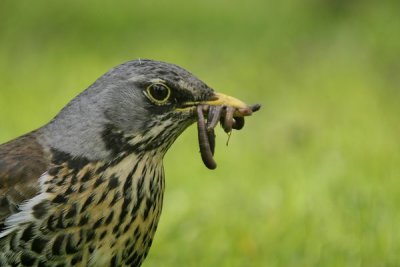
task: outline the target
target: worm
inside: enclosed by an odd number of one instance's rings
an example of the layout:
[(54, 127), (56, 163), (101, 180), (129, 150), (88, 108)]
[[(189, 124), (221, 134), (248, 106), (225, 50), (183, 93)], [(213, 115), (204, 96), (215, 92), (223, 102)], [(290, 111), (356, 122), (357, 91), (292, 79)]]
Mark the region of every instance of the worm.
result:
[(207, 122), (206, 127), (207, 125), (207, 135), (212, 155), (214, 155), (215, 151), (215, 134), (214, 129), (216, 126), (218, 122), (221, 115), (222, 110), (222, 106), (209, 106), (208, 109), (208, 113)]
[(255, 104), (248, 107), (250, 108), (252, 112), (254, 112), (258, 111), (261, 107), (261, 105), (259, 104)]
[(228, 133), (232, 131), (233, 121), (233, 116), (235, 111), (236, 110), (232, 107), (227, 106), (226, 109), (225, 116), (223, 119), (221, 116), (221, 120), (223, 120), (222, 126), (225, 132)]
[[(213, 158), (213, 153), (211, 149), (209, 139), (207, 133), (206, 127), (203, 114), (203, 107), (199, 105), (198, 107), (197, 105), (197, 114), (198, 118), (197, 122), (198, 134), (198, 138), (200, 150), (201, 155), (203, 162), (207, 168), (211, 169), (215, 169), (217, 165), (216, 164), (215, 160)], [(215, 139), (214, 137), (214, 141), (215, 143)]]
[(234, 117), (234, 122), (233, 120), (232, 128), (236, 130), (240, 130), (244, 127), (245, 121), (243, 117)]
[(207, 137), (209, 142), (210, 148), (212, 155), (214, 155), (215, 151), (215, 139), (216, 135), (215, 134), (214, 129), (210, 129), (212, 130), (207, 130)]
[[(240, 116), (234, 116), (234, 122), (233, 120), (232, 128), (236, 130), (240, 130), (244, 127), (245, 123), (244, 117)], [(255, 112), (259, 110), (261, 107), (261, 105), (257, 104), (250, 106), (249, 107), (247, 110), (236, 110), (236, 112), (237, 112), (244, 116), (246, 115), (250, 115)]]
[(210, 106), (208, 110), (207, 129), (208, 130), (214, 129), (216, 126), (221, 116), (223, 108), (225, 107), (221, 106)]
[[(197, 113), (198, 121), (197, 119), (198, 137), (200, 151), (203, 162), (208, 169), (215, 169), (217, 165), (213, 157), (215, 150), (215, 132), (214, 130), (219, 121), (222, 127), (226, 133), (231, 134), (232, 129), (239, 130), (243, 128), (245, 123), (244, 116), (250, 116), (254, 112), (258, 111), (262, 107), (258, 104), (239, 109), (229, 106), (213, 106), (201, 105), (197, 106)], [(205, 121), (203, 113), (207, 113), (207, 122)]]

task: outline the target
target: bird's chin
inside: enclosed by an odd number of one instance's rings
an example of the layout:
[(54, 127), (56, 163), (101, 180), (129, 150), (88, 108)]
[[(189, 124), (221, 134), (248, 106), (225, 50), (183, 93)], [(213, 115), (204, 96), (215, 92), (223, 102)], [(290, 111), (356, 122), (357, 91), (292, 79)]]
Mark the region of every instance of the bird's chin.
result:
[(174, 116), (175, 117), (179, 118), (181, 120), (190, 122), (190, 124), (195, 122), (197, 117), (196, 112), (196, 106), (187, 106), (189, 107), (179, 108), (175, 109)]

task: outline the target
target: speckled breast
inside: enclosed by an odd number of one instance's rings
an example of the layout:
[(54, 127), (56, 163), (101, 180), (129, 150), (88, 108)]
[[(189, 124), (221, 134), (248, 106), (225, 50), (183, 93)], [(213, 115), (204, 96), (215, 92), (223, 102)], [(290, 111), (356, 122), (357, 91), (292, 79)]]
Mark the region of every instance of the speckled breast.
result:
[(139, 157), (135, 155), (130, 155), (113, 163), (67, 161), (55, 166), (46, 174), (41, 177), (42, 192), (21, 208), (22, 212), (14, 215), (10, 218), (15, 226), (11, 227), (0, 241), (1, 248), (0, 259), (3, 264), (20, 264), (16, 266), (139, 266), (146, 256), (152, 243), (153, 237), (156, 230), (162, 207), (164, 184), (164, 175), (162, 160), (151, 155)]

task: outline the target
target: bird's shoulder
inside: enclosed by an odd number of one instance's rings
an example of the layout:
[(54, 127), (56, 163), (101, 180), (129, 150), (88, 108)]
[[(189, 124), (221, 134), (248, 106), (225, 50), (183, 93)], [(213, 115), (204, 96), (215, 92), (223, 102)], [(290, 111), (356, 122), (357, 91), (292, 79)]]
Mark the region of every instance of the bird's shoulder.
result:
[(32, 132), (1, 145), (0, 146), (0, 231), (4, 224), (5, 219), (12, 214), (17, 212), (17, 208), (20, 203), (33, 197), (39, 192), (39, 179), (42, 174), (48, 170), (51, 161), (49, 153), (46, 150), (38, 141), (36, 132)]

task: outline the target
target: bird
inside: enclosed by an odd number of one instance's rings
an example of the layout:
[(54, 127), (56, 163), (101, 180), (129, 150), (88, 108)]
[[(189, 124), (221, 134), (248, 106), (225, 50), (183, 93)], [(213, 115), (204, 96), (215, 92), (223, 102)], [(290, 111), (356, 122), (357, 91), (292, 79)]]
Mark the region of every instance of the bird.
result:
[(85, 90), (73, 99), (47, 124), (20, 137), (0, 145), (0, 266), (140, 266), (148, 254), (161, 214), (165, 184), (163, 161), (164, 155), (181, 133), (196, 121), (196, 108), (200, 105), (218, 106), (223, 105), (244, 108), (245, 104), (239, 100), (217, 92), (188, 71), (174, 64), (148, 59), (141, 59), (126, 62), (113, 68), (99, 78)]

